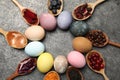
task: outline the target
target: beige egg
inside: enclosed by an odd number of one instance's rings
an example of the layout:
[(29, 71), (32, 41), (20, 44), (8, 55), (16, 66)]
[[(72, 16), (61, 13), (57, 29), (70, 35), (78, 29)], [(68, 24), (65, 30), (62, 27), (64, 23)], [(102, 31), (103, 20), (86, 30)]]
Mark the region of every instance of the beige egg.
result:
[(30, 40), (34, 40), (32, 41), (36, 40), (40, 40), (43, 39), (45, 35), (45, 30), (40, 26), (34, 25), (32, 26), (27, 28), (25, 32), (26, 37)]
[(54, 69), (59, 73), (64, 73), (66, 71), (68, 64), (66, 57), (62, 55), (59, 55), (55, 58), (54, 63)]
[(73, 39), (72, 44), (73, 48), (78, 51), (82, 53), (86, 53), (90, 51), (92, 48), (92, 44), (87, 38), (83, 37), (77, 37)]

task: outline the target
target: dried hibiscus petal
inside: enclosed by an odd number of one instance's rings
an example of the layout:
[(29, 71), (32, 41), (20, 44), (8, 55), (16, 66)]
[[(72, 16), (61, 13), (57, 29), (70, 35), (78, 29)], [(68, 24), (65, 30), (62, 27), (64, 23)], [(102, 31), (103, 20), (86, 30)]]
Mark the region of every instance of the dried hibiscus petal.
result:
[(31, 72), (35, 69), (36, 65), (36, 58), (28, 58), (22, 61), (21, 62), (18, 66), (18, 73), (23, 75), (26, 74), (30, 73)]
[(36, 14), (28, 9), (25, 9), (23, 12), (24, 15), (23, 16), (25, 19), (29, 24), (33, 24), (33, 25), (38, 23), (38, 19), (37, 14)]

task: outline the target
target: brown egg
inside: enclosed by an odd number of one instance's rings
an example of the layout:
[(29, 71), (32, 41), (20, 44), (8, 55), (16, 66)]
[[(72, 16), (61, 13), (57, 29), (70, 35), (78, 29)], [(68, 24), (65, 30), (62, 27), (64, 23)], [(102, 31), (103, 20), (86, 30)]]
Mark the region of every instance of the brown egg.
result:
[(72, 44), (73, 48), (78, 51), (84, 53), (85, 53), (89, 52), (92, 48), (92, 44), (87, 38), (83, 37), (77, 37), (73, 39)]

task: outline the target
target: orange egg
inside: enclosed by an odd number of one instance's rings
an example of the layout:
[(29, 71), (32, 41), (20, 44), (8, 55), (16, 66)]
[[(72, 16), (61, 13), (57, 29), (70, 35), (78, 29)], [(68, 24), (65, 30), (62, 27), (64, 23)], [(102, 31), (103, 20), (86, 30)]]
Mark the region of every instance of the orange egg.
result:
[(85, 53), (89, 52), (92, 48), (92, 44), (87, 38), (83, 37), (77, 37), (73, 39), (72, 44), (73, 48), (78, 51), (84, 53)]

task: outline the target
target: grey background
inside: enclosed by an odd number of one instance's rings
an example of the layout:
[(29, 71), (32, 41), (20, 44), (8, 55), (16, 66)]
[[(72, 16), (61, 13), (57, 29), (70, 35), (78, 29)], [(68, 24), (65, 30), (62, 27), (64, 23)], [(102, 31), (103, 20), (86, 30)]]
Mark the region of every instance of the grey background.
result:
[[(107, 0), (107, 1), (103, 3), (96, 7), (95, 11), (92, 17), (86, 21), (89, 25), (91, 29), (99, 29), (103, 31), (108, 34), (109, 38), (113, 41), (120, 42), (120, 0)], [(24, 51), (25, 50), (19, 50), (12, 48), (9, 46), (8, 46), (6, 41), (5, 40), (4, 36), (0, 35), (0, 80), (5, 80), (10, 74), (14, 72), (17, 66), (20, 61), (27, 57), (27, 56)], [(0, 28), (2, 28), (6, 30), (7, 31), (12, 30), (16, 30), (22, 32), (23, 34), (25, 30), (29, 27), (24, 21), (18, 8), (14, 4), (11, 0), (0, 0)], [(71, 50), (73, 50), (71, 43), (73, 38), (75, 38), (69, 33), (69, 29), (68, 31), (63, 31), (58, 28), (55, 31), (51, 32), (46, 32), (46, 36), (42, 43), (44, 43), (46, 47), (46, 51), (52, 53), (54, 56), (55, 57), (60, 54), (62, 54), (66, 56)], [(120, 74), (119, 76), (120, 70), (120, 48), (115, 47), (108, 45), (106, 47), (102, 48), (96, 48), (94, 47), (93, 49), (97, 50), (103, 54), (106, 63), (106, 67), (105, 71), (110, 80), (119, 80), (120, 78)], [(47, 0), (17, 0), (24, 6), (30, 8), (37, 12), (38, 16), (39, 15), (43, 12), (47, 12)], [(83, 68), (79, 70), (84, 74), (85, 80), (104, 80), (102, 76), (99, 74), (97, 74), (89, 69), (87, 65)], [(93, 2), (96, 0), (64, 0), (64, 10), (67, 10), (71, 12), (75, 6), (79, 5), (80, 3), (89, 2)], [(44, 74), (40, 73), (36, 67), (35, 71), (28, 75), (18, 77), (14, 80), (42, 80), (44, 76)], [(67, 75), (63, 74), (59, 76), (61, 76), (61, 80), (66, 80), (66, 76)]]

